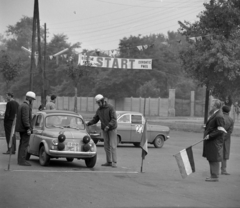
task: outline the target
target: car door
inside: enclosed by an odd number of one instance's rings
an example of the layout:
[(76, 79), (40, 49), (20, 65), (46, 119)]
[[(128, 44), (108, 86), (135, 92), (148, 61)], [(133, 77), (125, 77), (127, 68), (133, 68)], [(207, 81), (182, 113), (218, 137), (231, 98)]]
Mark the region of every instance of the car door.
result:
[(123, 114), (125, 115), (121, 115), (118, 119), (118, 126), (117, 131), (118, 135), (122, 136), (121, 137), (121, 141), (124, 142), (130, 142), (131, 140), (131, 129), (130, 114)]
[(40, 143), (42, 139), (43, 127), (44, 122), (43, 121), (43, 117), (44, 119), (43, 115), (39, 114), (36, 117), (35, 123), (33, 127), (33, 134), (34, 136), (32, 140), (33, 140), (31, 145), (33, 146), (32, 150), (34, 154), (38, 154), (39, 148)]
[(131, 117), (131, 142), (140, 142), (141, 140), (141, 138), (143, 130), (143, 120), (142, 115), (136, 114), (132, 114)]

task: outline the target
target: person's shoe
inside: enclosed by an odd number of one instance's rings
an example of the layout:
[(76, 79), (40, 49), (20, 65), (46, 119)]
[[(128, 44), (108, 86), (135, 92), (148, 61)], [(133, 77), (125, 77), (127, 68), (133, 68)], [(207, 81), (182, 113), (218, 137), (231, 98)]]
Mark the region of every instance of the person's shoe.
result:
[(20, 162), (22, 163), (18, 163), (18, 165), (23, 166), (31, 166), (31, 164), (27, 162)]
[(3, 154), (10, 154), (10, 151), (6, 151), (8, 152), (4, 152)]
[(218, 178), (213, 178), (209, 177), (211, 178), (206, 178), (205, 181), (210, 182), (218, 182), (219, 181)]
[(230, 173), (226, 172), (221, 172), (221, 175), (230, 175)]
[(113, 161), (112, 166), (113, 168), (117, 168), (117, 164), (114, 162)]
[(101, 165), (102, 166), (112, 166), (112, 163), (110, 162), (108, 162)]

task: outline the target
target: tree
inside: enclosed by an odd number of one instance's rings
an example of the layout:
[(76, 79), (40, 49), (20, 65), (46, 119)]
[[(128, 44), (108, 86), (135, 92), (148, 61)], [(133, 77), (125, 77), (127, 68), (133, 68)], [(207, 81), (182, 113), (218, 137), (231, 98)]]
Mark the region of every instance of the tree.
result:
[(211, 0), (210, 2), (204, 4), (205, 9), (199, 16), (199, 20), (192, 24), (186, 21), (185, 20), (185, 25), (180, 24), (180, 33), (186, 37), (189, 44), (188, 47), (181, 51), (180, 57), (181, 57), (183, 68), (189, 76), (195, 80), (198, 80), (201, 85), (205, 85), (213, 94), (219, 98), (224, 98), (228, 95), (234, 96), (240, 92), (239, 84), (240, 80), (240, 61), (239, 57), (240, 53), (240, 45), (238, 44), (240, 39), (239, 33), (240, 17), (240, 1), (236, 0), (226, 1), (228, 0)]
[(81, 78), (85, 77), (87, 76), (89, 72), (87, 66), (83, 66), (77, 65), (76, 60), (74, 63), (74, 60), (70, 60), (67, 68), (66, 71), (68, 75), (68, 76), (71, 80), (74, 87), (75, 96), (74, 107), (74, 111), (77, 112), (77, 103), (78, 87), (80, 83)]
[(4, 80), (6, 83), (6, 89), (7, 91), (10, 87), (10, 83), (13, 82), (20, 73), (21, 65), (19, 60), (15, 62), (15, 61), (12, 60), (10, 56), (3, 51), (2, 50), (0, 61), (0, 72), (2, 73)]

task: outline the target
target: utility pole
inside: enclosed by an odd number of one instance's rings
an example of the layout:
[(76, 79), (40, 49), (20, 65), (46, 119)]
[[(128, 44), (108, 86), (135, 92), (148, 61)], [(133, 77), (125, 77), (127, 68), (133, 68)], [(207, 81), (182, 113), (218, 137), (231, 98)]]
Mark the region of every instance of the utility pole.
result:
[(35, 46), (36, 30), (36, 25), (37, 11), (38, 5), (37, 7), (38, 2), (39, 1), (35, 0), (34, 5), (33, 21), (32, 38), (32, 42), (31, 59), (30, 73), (30, 77), (29, 90), (32, 91), (33, 89), (33, 71), (35, 68)]
[(38, 60), (39, 64), (38, 62), (39, 73), (41, 73), (42, 86), (41, 101), (42, 106), (46, 105), (45, 104), (44, 102), (43, 104), (44, 96), (44, 85), (45, 87), (44, 78), (44, 72), (42, 68), (42, 62), (41, 45), (40, 28), (40, 22), (39, 13), (39, 9), (38, 0), (35, 0), (37, 12), (36, 11), (37, 15), (37, 27), (38, 43)]
[(206, 124), (208, 117), (208, 112), (209, 108), (208, 110), (209, 104), (209, 98), (210, 92), (208, 88), (208, 86), (206, 86), (205, 102), (205, 109), (204, 120), (204, 124)]
[(42, 75), (43, 73), (42, 77), (43, 75), (43, 91), (42, 104), (41, 102), (42, 106), (45, 106), (46, 102), (46, 82), (45, 84), (46, 78), (46, 59), (47, 61), (46, 54), (46, 43), (47, 45), (46, 40), (46, 23), (44, 23), (44, 63), (43, 70)]

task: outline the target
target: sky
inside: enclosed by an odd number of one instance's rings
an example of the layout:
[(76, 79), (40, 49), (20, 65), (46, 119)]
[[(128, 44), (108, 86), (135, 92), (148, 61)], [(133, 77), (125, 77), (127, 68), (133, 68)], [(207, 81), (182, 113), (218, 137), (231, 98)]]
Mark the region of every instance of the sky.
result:
[[(47, 41), (50, 41), (53, 35), (62, 34), (67, 35), (69, 43), (73, 44), (77, 42), (81, 42), (81, 48), (92, 50), (96, 49), (105, 50), (110, 50), (117, 49), (121, 38), (140, 35), (144, 36), (152, 34), (162, 34), (167, 35), (167, 31), (177, 31), (179, 27), (178, 20), (182, 21), (186, 20), (190, 22), (194, 22), (198, 20), (197, 15), (204, 10), (203, 4), (207, 0), (39, 0), (39, 6), (40, 24), (43, 28), (45, 22), (48, 30), (48, 36)], [(24, 16), (33, 17), (34, 0), (0, 0), (0, 33), (3, 34), (7, 29), (8, 24), (14, 26)]]

